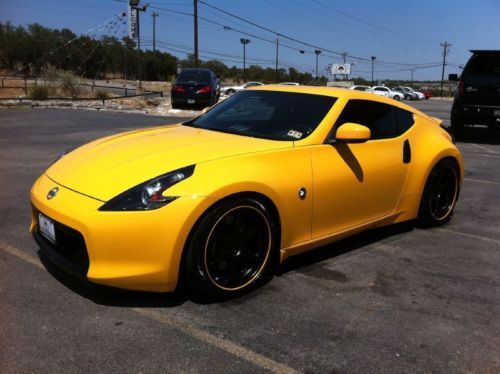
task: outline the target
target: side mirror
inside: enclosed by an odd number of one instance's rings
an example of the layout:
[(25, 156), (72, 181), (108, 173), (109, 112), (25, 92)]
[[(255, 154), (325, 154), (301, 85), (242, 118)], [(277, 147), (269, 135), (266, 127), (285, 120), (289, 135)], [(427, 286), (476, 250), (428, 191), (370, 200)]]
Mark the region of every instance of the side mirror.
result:
[(336, 133), (335, 140), (340, 142), (353, 143), (360, 143), (369, 140), (371, 136), (371, 132), (369, 128), (365, 126), (359, 124), (353, 123), (345, 123), (338, 127)]
[(459, 74), (449, 74), (448, 79), (450, 81), (457, 81), (459, 80), (458, 75)]

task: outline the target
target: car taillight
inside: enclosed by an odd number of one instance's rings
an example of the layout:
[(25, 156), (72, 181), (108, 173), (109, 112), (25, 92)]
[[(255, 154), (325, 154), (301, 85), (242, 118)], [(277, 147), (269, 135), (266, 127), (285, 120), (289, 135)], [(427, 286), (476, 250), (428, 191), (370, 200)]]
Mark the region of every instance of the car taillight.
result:
[(464, 81), (462, 80), (461, 79), (458, 83), (458, 96), (463, 96), (464, 94)]
[(175, 84), (172, 88), (172, 92), (177, 93), (184, 93), (185, 91), (185, 90), (182, 86)]
[(210, 93), (212, 92), (212, 88), (209, 86), (203, 86), (197, 90), (196, 93), (199, 94), (205, 94)]

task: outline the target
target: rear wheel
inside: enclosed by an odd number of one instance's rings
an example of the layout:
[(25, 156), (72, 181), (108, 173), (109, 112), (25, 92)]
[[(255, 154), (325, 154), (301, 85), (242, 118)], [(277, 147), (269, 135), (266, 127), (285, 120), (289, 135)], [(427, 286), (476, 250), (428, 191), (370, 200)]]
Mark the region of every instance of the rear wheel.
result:
[(399, 95), (395, 95), (394, 98), (396, 101), (400, 101), (401, 99)]
[(236, 91), (232, 89), (228, 89), (226, 92), (226, 94), (227, 96), (231, 95)]
[(459, 190), (459, 174), (457, 165), (450, 159), (444, 159), (437, 164), (432, 170), (427, 180), (422, 197), (419, 212), (418, 219), (419, 223), (425, 226), (438, 226), (447, 223), (451, 218), (457, 201)]
[(225, 201), (209, 210), (201, 219), (192, 232), (184, 254), (184, 279), (188, 286), (200, 296), (211, 298), (225, 297), (235, 295), (253, 288), (264, 280), (271, 277), (271, 265), (273, 256), (276, 252), (277, 241), (276, 228), (273, 217), (268, 208), (256, 199), (243, 197), (239, 197)]

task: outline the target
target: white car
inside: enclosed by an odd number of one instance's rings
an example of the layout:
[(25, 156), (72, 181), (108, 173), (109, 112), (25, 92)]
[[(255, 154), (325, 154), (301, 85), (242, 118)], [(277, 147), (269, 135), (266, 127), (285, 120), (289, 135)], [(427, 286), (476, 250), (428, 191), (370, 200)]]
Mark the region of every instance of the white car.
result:
[(390, 88), (383, 86), (374, 86), (368, 91), (381, 96), (383, 96), (388, 97), (398, 101), (403, 99), (404, 95), (401, 93), (396, 91), (392, 91)]
[(425, 99), (425, 95), (422, 93), (413, 89), (410, 87), (401, 87), (408, 90), (413, 93), (417, 95), (418, 99), (419, 100), (423, 100)]
[(371, 87), (362, 85), (355, 85), (349, 88), (349, 89), (353, 90), (366, 91), (370, 91), (371, 89)]
[(250, 87), (261, 86), (264, 84), (260, 82), (249, 82), (239, 86), (226, 86), (221, 88), (221, 92), (226, 95), (230, 95), (238, 91), (241, 91), (245, 89)]

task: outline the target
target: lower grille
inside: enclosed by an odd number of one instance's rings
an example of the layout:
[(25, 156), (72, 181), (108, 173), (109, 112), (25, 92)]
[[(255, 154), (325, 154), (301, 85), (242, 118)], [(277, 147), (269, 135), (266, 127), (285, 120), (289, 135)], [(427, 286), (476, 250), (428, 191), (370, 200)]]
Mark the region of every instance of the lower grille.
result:
[[(73, 273), (80, 276), (86, 276), (89, 266), (89, 259), (84, 238), (80, 232), (58, 222), (54, 221), (55, 232), (56, 236), (56, 244), (51, 242), (41, 235), (37, 228), (34, 236), (41, 249), (52, 261)], [(38, 217), (38, 211), (35, 210), (35, 217)]]

